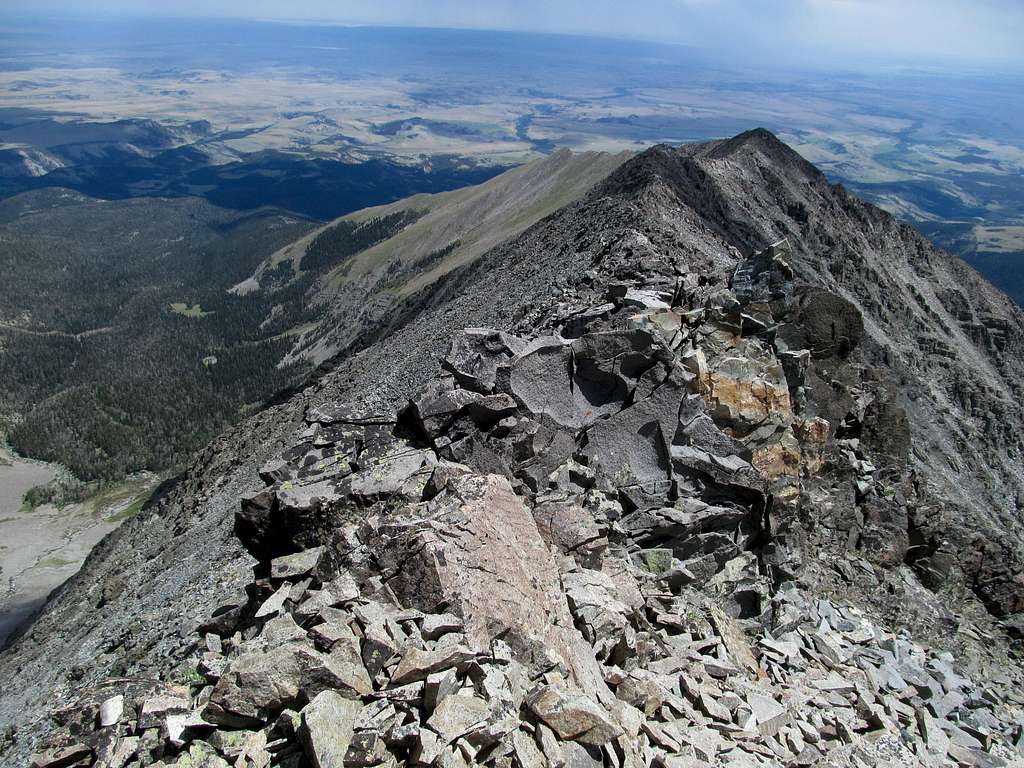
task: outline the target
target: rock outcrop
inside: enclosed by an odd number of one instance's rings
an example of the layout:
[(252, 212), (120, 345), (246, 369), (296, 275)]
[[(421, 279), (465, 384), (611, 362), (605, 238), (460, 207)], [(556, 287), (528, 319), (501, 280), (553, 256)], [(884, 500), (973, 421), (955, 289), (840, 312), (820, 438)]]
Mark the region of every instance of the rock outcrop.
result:
[[(975, 434), (976, 448), (957, 454), (964, 476), (955, 483), (939, 476), (939, 464), (954, 459), (933, 421), (964, 383), (949, 372), (931, 380), (932, 352), (910, 351), (892, 329), (927, 333), (946, 322), (945, 308), (912, 315), (878, 289), (942, 292), (958, 269), (882, 214), (848, 198), (766, 133), (755, 132), (728, 142), (650, 152), (625, 165), (587, 199), (491, 256), (510, 273), (467, 272), (454, 295), (431, 294), (397, 335), (350, 357), (315, 389), (291, 400), (296, 422), (272, 456), (263, 450), (255, 484), (233, 493), (233, 534), (250, 556), (251, 576), (184, 636), (171, 669), (160, 681), (110, 677), (73, 688), (52, 732), (33, 747), (37, 767), (153, 765), (436, 766), (973, 765), (1019, 765), (1024, 744), (1024, 671), (1007, 655), (1024, 591), (1016, 500), (996, 496), (1019, 486), (1019, 445), (1001, 423), (975, 424), (959, 409), (954, 429)], [(1001, 395), (1024, 364), (1015, 340), (1004, 334), (962, 348), (990, 387), (983, 398), (1019, 428), (1019, 408)], [(478, 302), (528, 275), (538, 292), (501, 313)], [(439, 333), (447, 343), (439, 365), (421, 355)], [(870, 285), (853, 284), (851, 272), (879, 270)], [(993, 306), (999, 300), (978, 289), (969, 306)], [(931, 282), (914, 282), (905, 270), (931, 271)], [(1008, 310), (1007, 326), (1022, 328), (1020, 312)]]

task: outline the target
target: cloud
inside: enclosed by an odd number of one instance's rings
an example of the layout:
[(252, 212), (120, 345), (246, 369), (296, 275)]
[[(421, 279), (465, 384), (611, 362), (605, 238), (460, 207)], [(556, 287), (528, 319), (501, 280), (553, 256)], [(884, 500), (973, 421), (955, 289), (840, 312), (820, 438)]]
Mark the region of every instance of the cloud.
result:
[(172, 5), (163, 0), (5, 0), (7, 12), (51, 13), (68, 12), (237, 16), (248, 18), (309, 20), (396, 25), (462, 27), (590, 34), (644, 38), (706, 47), (732, 59), (811, 63), (818, 61), (853, 63), (867, 59), (880, 63), (924, 57), (1024, 63), (1024, 3), (1019, 0), (631, 0), (369, 0), (291, 0), (178, 0)]

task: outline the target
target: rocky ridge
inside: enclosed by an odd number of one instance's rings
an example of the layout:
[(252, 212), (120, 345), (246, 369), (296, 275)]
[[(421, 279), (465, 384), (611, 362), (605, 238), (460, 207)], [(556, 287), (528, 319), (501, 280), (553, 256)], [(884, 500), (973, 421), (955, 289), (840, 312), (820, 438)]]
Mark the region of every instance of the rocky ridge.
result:
[[(399, 413), (368, 413), (347, 402), (311, 407), (295, 444), (260, 469), (266, 488), (245, 495), (235, 519), (235, 533), (259, 563), (244, 602), (218, 610), (204, 626), (193, 686), (129, 692), (108, 683), (88, 705), (79, 704), (35, 765), (230, 765), (465, 765), (538, 766), (919, 764), (1009, 765), (1024, 744), (1024, 700), (1016, 690), (973, 682), (947, 653), (935, 653), (872, 622), (854, 607), (816, 597), (798, 580), (808, 537), (822, 550), (848, 548), (853, 520), (821, 514), (814, 531), (801, 523), (801, 499), (843, 485), (865, 513), (863, 556), (843, 563), (869, 573), (904, 561), (910, 431), (880, 386), (860, 385), (862, 317), (837, 295), (796, 283), (785, 241), (740, 264), (729, 288), (708, 291), (669, 264), (638, 281), (606, 283), (605, 302), (580, 311), (566, 306), (552, 321), (558, 332), (524, 337), (487, 328), (468, 328), (454, 337), (439, 374)], [(858, 384), (832, 396), (855, 404), (838, 425), (809, 414), (808, 369), (827, 366)]]
[[(908, 347), (894, 332), (906, 308), (892, 296), (911, 287), (935, 296), (958, 268), (894, 221), (834, 189), (773, 138), (758, 131), (727, 143), (654, 150), (626, 164), (583, 202), (547, 220), (420, 302), (393, 336), (350, 358), (317, 388), (262, 416), (261, 423), (303, 417), (282, 453), (260, 467), (260, 487), (245, 492), (234, 530), (257, 564), (244, 598), (213, 610), (241, 572), (217, 585), (197, 633), (184, 631), (167, 661), (143, 660), (134, 669), (167, 668), (163, 681), (92, 676), (55, 715), (62, 727), (37, 749), (39, 765), (220, 764), (552, 763), (1005, 764), (1020, 758), (1020, 667), (1000, 656), (1020, 602), (1015, 506), (988, 502), (1016, 483), (1007, 423), (976, 423), (948, 406), (950, 394), (984, 384), (972, 397), (1002, 402), (1009, 427), (1020, 421), (1003, 396), (1020, 364), (1015, 333), (986, 336), (968, 348), (952, 330), (947, 344), (963, 353), (934, 376), (934, 345)], [(972, 319), (985, 310), (1009, 329), (1021, 322), (966, 274), (960, 286)], [(954, 484), (939, 471), (949, 427), (976, 431)], [(238, 499), (229, 458), (213, 457), (222, 478), (203, 489), (198, 469), (186, 493)], [(534, 280), (534, 297), (481, 310), (479, 299), (525, 281)], [(441, 369), (402, 354), (450, 342)], [(923, 339), (947, 317), (942, 306), (916, 321)], [(934, 278), (909, 282), (901, 271), (915, 258)], [(860, 247), (855, 256), (821, 241), (841, 233)], [(33, 633), (71, 609), (57, 599)], [(844, 271), (877, 269), (873, 281), (839, 280)], [(172, 523), (179, 500), (171, 499), (160, 524)], [(487, 318), (502, 330), (457, 324)], [(979, 366), (975, 377), (956, 376), (967, 363)]]

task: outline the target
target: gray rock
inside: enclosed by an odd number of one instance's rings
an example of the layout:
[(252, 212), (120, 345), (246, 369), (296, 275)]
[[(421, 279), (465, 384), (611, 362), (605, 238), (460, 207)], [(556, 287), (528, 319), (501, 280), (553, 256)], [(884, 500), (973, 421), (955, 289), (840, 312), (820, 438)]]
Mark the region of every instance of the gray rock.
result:
[(105, 741), (99, 745), (96, 751), (96, 761), (93, 768), (124, 768), (137, 754), (141, 740), (138, 736), (123, 736)]
[(450, 668), (443, 671), (431, 673), (426, 679), (424, 687), (424, 707), (428, 713), (433, 712), (444, 699), (458, 691), (459, 687), (458, 677), (454, 668)]
[(771, 697), (756, 693), (747, 693), (746, 700), (756, 721), (758, 731), (767, 736), (775, 736), (783, 725), (791, 721), (788, 710)]
[(90, 747), (82, 744), (74, 744), (69, 746), (61, 747), (34, 755), (31, 761), (31, 768), (68, 768), (92, 759), (93, 751)]
[(202, 715), (198, 710), (185, 713), (168, 715), (164, 720), (161, 730), (161, 735), (173, 746), (180, 747), (195, 736), (198, 732), (211, 730), (213, 726), (204, 720)]
[(673, 380), (664, 383), (648, 397), (595, 424), (587, 430), (585, 453), (591, 466), (602, 470), (614, 486), (655, 484), (669, 482), (672, 477), (671, 443), (677, 427), (679, 404), (686, 391), (680, 382)]
[(458, 693), (446, 697), (439, 703), (427, 721), (427, 725), (442, 737), (446, 743), (450, 743), (468, 732), (476, 726), (486, 722), (490, 713), (490, 709), (488, 703), (477, 696)]
[(485, 396), (477, 392), (455, 387), (451, 380), (432, 380), (416, 400), (410, 403), (409, 412), (424, 435), (432, 439), (439, 437), (467, 406), (482, 401)]
[(272, 619), (265, 624), (260, 634), (260, 638), (269, 646), (275, 646), (299, 640), (305, 640), (307, 632), (298, 626), (290, 614), (285, 613)]
[[(386, 455), (374, 459), (368, 467), (353, 474), (350, 480), (349, 492), (352, 498), (362, 503), (371, 503), (377, 499), (390, 498), (404, 491), (408, 485), (411, 492), (409, 496), (418, 500), (429, 478), (433, 464), (437, 462), (432, 451), (414, 449), (404, 446), (397, 446)], [(418, 483), (411, 482), (416, 475), (421, 475)]]
[(631, 288), (626, 291), (622, 300), (624, 305), (634, 307), (638, 307), (647, 310), (662, 310), (669, 309), (670, 305), (669, 301), (671, 297), (654, 291)]
[(263, 618), (275, 616), (282, 612), (285, 602), (290, 597), (291, 585), (285, 582), (269, 597), (265, 600), (255, 613), (255, 618)]
[(716, 456), (693, 446), (674, 445), (671, 449), (671, 459), (674, 470), (685, 476), (694, 472), (709, 477), (717, 483), (747, 492), (755, 498), (765, 493), (765, 481), (761, 473), (737, 455), (723, 456)]
[(331, 690), (325, 690), (316, 695), (302, 711), (302, 722), (299, 729), (299, 737), (305, 750), (306, 755), (316, 768), (344, 768), (345, 757), (351, 744), (354, 724), (362, 707), (360, 702), (346, 698)]
[(716, 700), (714, 696), (707, 692), (701, 692), (698, 697), (698, 705), (704, 713), (713, 719), (723, 723), (732, 723), (732, 715), (728, 708)]
[(454, 334), (448, 352), (442, 360), (443, 367), (451, 373), (462, 387), (486, 394), (490, 393), (494, 390), (498, 368), (508, 364), (511, 359), (525, 348), (526, 342), (509, 334), (486, 328), (468, 328)]
[(362, 731), (354, 734), (344, 760), (345, 766), (353, 768), (369, 768), (384, 763), (390, 756), (387, 749), (387, 744), (378, 732), (372, 731)]
[(271, 578), (278, 579), (295, 579), (309, 574), (316, 566), (323, 552), (323, 547), (315, 547), (297, 553), (276, 558), (271, 561)]
[(447, 613), (440, 614), (428, 614), (423, 617), (421, 624), (421, 633), (424, 640), (436, 640), (446, 634), (454, 632), (461, 632), (464, 627), (463, 621), (460, 617)]
[(623, 732), (621, 727), (614, 721), (609, 713), (592, 699), (581, 692), (562, 689), (552, 686), (545, 686), (530, 694), (526, 702), (527, 707), (562, 739), (577, 741), (583, 744), (594, 746), (601, 746), (619, 737)]
[(559, 337), (542, 337), (532, 341), (512, 360), (509, 385), (511, 392), (530, 414), (536, 417), (547, 418), (562, 426), (576, 428), (596, 418), (593, 412), (587, 417), (587, 404), (578, 401), (572, 383), (572, 352), (567, 341)]
[(210, 722), (231, 727), (254, 727), (268, 720), (285, 708), (310, 699), (324, 689), (334, 689), (344, 695), (355, 698), (372, 690), (368, 676), (357, 656), (353, 659), (348, 652), (322, 654), (305, 645), (295, 643), (269, 649), (265, 652), (244, 654), (231, 662), (228, 670), (216, 685), (203, 715)]
[(181, 696), (162, 694), (146, 699), (139, 708), (138, 724), (140, 728), (159, 727), (168, 714), (180, 714), (188, 712), (192, 709), (191, 701)]
[(426, 650), (415, 647), (410, 647), (404, 650), (400, 661), (391, 678), (391, 686), (399, 686), (424, 680), (433, 673), (455, 667), (475, 657), (474, 652), (465, 646), (457, 643), (446, 643), (442, 641), (434, 648)]

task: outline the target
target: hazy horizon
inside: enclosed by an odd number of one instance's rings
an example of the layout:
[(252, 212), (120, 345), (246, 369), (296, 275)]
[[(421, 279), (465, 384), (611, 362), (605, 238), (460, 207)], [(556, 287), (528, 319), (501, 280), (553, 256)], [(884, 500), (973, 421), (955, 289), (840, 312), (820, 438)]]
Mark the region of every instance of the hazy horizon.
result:
[(86, 2), (82, 0), (12, 0), (0, 12), (7, 17), (164, 17), (233, 19), (259, 21), (486, 30), (578, 35), (662, 42), (693, 47), (742, 66), (754, 63), (826, 68), (903, 66), (915, 63), (960, 63), (982, 67), (1024, 69), (1024, 51), (1018, 42), (1024, 34), (1024, 5), (1008, 0), (908, 0), (897, 4), (876, 0), (652, 0), (624, 10), (622, 5), (608, 0), (560, 2), (493, 0), (472, 3), (459, 0), (425, 3), (403, 0), (383, 4), (359, 0), (344, 3), (344, 10), (325, 0), (303, 0), (285, 5), (271, 0), (213, 0), (209, 2), (183, 0), (171, 8), (154, 0)]

